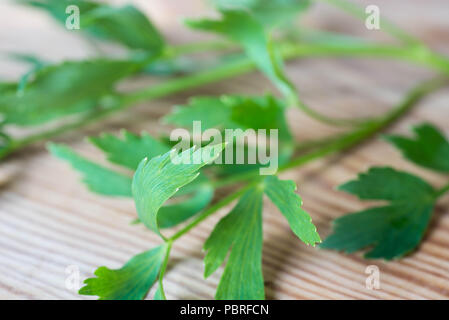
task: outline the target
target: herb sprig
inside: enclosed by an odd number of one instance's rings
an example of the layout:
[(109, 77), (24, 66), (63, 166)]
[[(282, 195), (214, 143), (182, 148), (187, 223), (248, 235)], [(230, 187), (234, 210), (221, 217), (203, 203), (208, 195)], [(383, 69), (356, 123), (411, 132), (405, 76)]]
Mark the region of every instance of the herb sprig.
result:
[[(213, 190), (246, 181), (246, 185), (215, 203), (210, 204), (211, 196), (193, 211), (186, 211), (179, 207), (172, 211), (163, 210), (175, 205), (165, 204), (156, 211), (145, 204), (149, 199), (153, 203), (161, 200), (154, 199), (159, 194), (157, 190), (150, 192), (152, 184), (139, 183), (142, 179), (163, 180), (168, 178), (164, 170), (158, 172), (157, 176), (153, 177), (154, 171), (146, 172), (159, 166), (150, 166), (145, 158), (139, 166), (149, 169), (136, 171), (133, 194), (136, 205), (140, 213), (153, 215), (149, 228), (157, 232), (166, 220), (167, 225), (174, 226), (186, 221), (186, 225), (170, 237), (161, 236), (165, 245), (152, 250), (164, 250), (165, 257), (169, 256), (171, 245), (202, 221), (234, 201), (240, 199), (235, 208), (219, 222), (204, 246), (208, 253), (205, 258), (205, 276), (208, 276), (220, 266), (231, 244), (242, 244), (246, 243), (243, 239), (254, 239), (251, 245), (255, 256), (239, 256), (239, 250), (245, 250), (238, 246), (232, 260), (228, 260), (225, 274), (222, 278), (215, 298), (224, 299), (264, 299), (263, 280), (260, 276), (261, 230), (259, 223), (262, 210), (260, 201), (263, 193), (275, 204), (286, 219), (294, 233), (304, 242), (313, 245), (320, 242), (320, 238), (308, 214), (301, 207), (302, 200), (295, 191), (297, 187), (293, 181), (284, 181), (274, 176), (269, 176), (263, 179), (253, 170), (237, 174), (233, 174), (223, 180), (211, 180), (200, 177), (183, 187), (179, 179), (170, 179), (159, 187), (171, 186), (171, 190), (181, 187), (174, 197), (184, 195), (184, 187), (193, 190), (206, 186)], [(344, 150), (356, 145), (384, 128), (415, 105), (423, 96), (442, 85), (442, 81), (430, 84), (426, 83), (413, 91), (411, 95), (390, 112), (388, 116), (368, 129), (356, 129), (342, 137), (320, 146), (294, 158), (279, 169), (280, 173), (292, 167), (297, 168), (323, 156)], [(138, 268), (142, 262), (133, 258), (122, 269), (112, 270), (101, 267), (96, 272), (97, 278), (87, 279), (86, 286), (79, 290), (81, 294), (96, 295), (103, 299), (119, 299), (135, 298), (134, 293), (136, 281), (144, 281)], [(104, 168), (91, 171), (92, 163), (71, 151), (69, 156), (63, 153), (68, 148), (60, 145), (52, 144), (48, 147), (53, 154), (71, 162), (74, 167), (82, 173), (85, 181), (91, 190), (102, 194), (120, 196), (120, 191), (95, 190), (95, 182), (102, 186), (120, 186), (115, 180), (102, 172), (108, 170), (113, 178), (117, 172)], [(102, 144), (101, 148), (109, 159), (124, 167), (135, 168), (137, 162), (128, 160), (122, 162), (121, 158), (130, 146), (121, 139), (107, 135), (101, 138), (116, 141), (116, 143)], [(161, 258), (155, 263), (152, 259), (147, 264), (149, 282), (145, 294), (155, 280), (152, 271), (159, 273), (158, 291), (154, 298), (165, 298), (162, 285), (163, 274)], [(135, 155), (145, 151), (154, 162), (160, 162), (169, 156), (172, 151), (168, 151), (158, 156), (150, 153), (157, 148), (150, 148), (144, 143), (136, 144), (148, 135), (142, 133), (142, 137), (133, 136)], [(79, 158), (91, 164), (87, 168), (78, 166)], [(129, 192), (131, 181), (130, 177), (123, 186)], [(239, 267), (243, 265), (251, 267), (246, 274)], [(104, 291), (101, 287), (114, 288), (114, 292)], [(178, 170), (190, 170), (184, 165), (180, 164)], [(136, 270), (126, 273), (126, 277), (122, 276), (124, 270)], [(192, 149), (188, 152), (201, 152), (202, 148), (196, 151)], [(255, 227), (247, 227), (251, 223), (256, 223)], [(254, 288), (254, 291), (248, 291), (244, 288)], [(220, 169), (210, 166), (205, 169)], [(123, 131), (122, 136), (131, 135)], [(110, 273), (116, 276), (105, 276)], [(96, 138), (90, 140), (95, 143)], [(241, 231), (238, 226), (244, 227)]]
[[(220, 34), (226, 37), (226, 41), (176, 46), (169, 46), (149, 20), (135, 8), (131, 6), (117, 8), (88, 1), (73, 0), (88, 15), (83, 30), (91, 37), (120, 44), (128, 50), (125, 58), (100, 57), (93, 60), (67, 62), (57, 65), (44, 65), (35, 69), (21, 83), (1, 84), (0, 113), (2, 117), (0, 158), (28, 145), (86, 125), (114, 113), (131, 107), (138, 101), (154, 99), (245, 73), (258, 68), (282, 94), (282, 99), (269, 94), (261, 97), (248, 96), (195, 97), (163, 119), (168, 123), (189, 128), (193, 121), (199, 120), (209, 128), (280, 129), (280, 168), (274, 176), (260, 176), (257, 171), (262, 165), (228, 167), (211, 163), (226, 146), (219, 144), (193, 148), (176, 155), (165, 137), (154, 138), (145, 132), (138, 136), (124, 130), (119, 137), (108, 134), (90, 138), (90, 142), (102, 150), (111, 164), (121, 166), (128, 174), (98, 164), (78, 154), (65, 145), (48, 144), (50, 152), (67, 161), (83, 175), (83, 180), (91, 191), (107, 196), (132, 197), (136, 205), (138, 221), (161, 238), (161, 245), (133, 257), (120, 269), (98, 268), (94, 277), (86, 280), (80, 294), (97, 296), (101, 299), (143, 299), (157, 281), (156, 299), (166, 299), (163, 283), (173, 243), (218, 210), (236, 202), (232, 210), (218, 222), (205, 244), (205, 277), (215, 273), (228, 257), (216, 294), (217, 299), (265, 299), (262, 269), (262, 219), (264, 194), (277, 207), (296, 236), (306, 244), (314, 246), (321, 241), (308, 213), (304, 211), (294, 181), (279, 180), (279, 173), (355, 146), (380, 132), (409, 111), (425, 96), (444, 85), (449, 74), (449, 59), (433, 51), (389, 22), (383, 22), (384, 28), (400, 41), (401, 45), (379, 45), (337, 35), (302, 31), (298, 41), (292, 41), (286, 32), (275, 38), (273, 31), (285, 30), (280, 27), (307, 9), (311, 2), (305, 0), (213, 1), (222, 16), (218, 20), (204, 19), (188, 21), (187, 25), (196, 29)], [(315, 111), (305, 104), (284, 71), (283, 59), (323, 56), (377, 57), (406, 61), (431, 68), (444, 76), (424, 82), (409, 92), (397, 106), (382, 116), (371, 119), (335, 119)], [(427, 226), (435, 201), (449, 190), (449, 185), (436, 191), (426, 182), (416, 176), (389, 168), (373, 168), (357, 180), (344, 185), (341, 189), (365, 199), (379, 199), (391, 201), (389, 205), (350, 215), (337, 220), (335, 232), (320, 246), (352, 252), (373, 245), (367, 257), (391, 259), (403, 256), (418, 245)], [(447, 172), (449, 165), (446, 161), (447, 142), (435, 128), (426, 124), (416, 130), (418, 137), (414, 140), (393, 136), (386, 137), (400, 149), (409, 160), (432, 169)], [(311, 117), (327, 124), (349, 127), (348, 131), (339, 136), (323, 140), (297, 143), (293, 139), (287, 124), (285, 112), (288, 107), (297, 107)], [(176, 67), (178, 57), (205, 50), (241, 50), (238, 56), (224, 63), (218, 63), (209, 69), (191, 73)], [(182, 74), (145, 89), (124, 93), (115, 90), (118, 82), (142, 73), (157, 75), (156, 70), (168, 65), (168, 74)], [(22, 2), (43, 8), (61, 22), (61, 0), (26, 0)], [(55, 122), (56, 126), (21, 138), (13, 136), (7, 130), (9, 126), (39, 126)], [(216, 190), (229, 185), (240, 185), (237, 190), (218, 200), (213, 198)], [(359, 17), (360, 11), (342, 0), (325, 0)], [(169, 161), (173, 156), (197, 159), (194, 164), (174, 163)], [(179, 226), (178, 231), (167, 237), (162, 229)], [(424, 147), (427, 152), (424, 158), (418, 151)], [(71, 78), (70, 85), (60, 80)], [(361, 233), (360, 224), (367, 222)], [(213, 108), (214, 115), (205, 111)]]

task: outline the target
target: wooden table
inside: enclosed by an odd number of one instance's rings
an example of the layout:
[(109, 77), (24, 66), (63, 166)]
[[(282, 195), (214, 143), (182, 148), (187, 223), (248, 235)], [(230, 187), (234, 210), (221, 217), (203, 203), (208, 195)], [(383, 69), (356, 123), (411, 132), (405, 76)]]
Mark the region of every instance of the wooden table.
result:
[[(132, 256), (158, 244), (158, 238), (143, 227), (130, 225), (136, 214), (132, 200), (107, 198), (89, 193), (79, 180), (79, 175), (65, 163), (49, 155), (41, 144), (18, 153), (0, 167), (0, 299), (87, 299), (66, 288), (67, 266), (79, 268), (81, 280), (90, 276), (98, 266), (119, 267)], [(296, 238), (279, 212), (267, 201), (264, 211), (264, 238), (263, 261), (267, 298), (275, 299), (449, 299), (449, 196), (439, 202), (430, 229), (418, 251), (399, 261), (390, 262), (363, 260), (360, 254), (349, 255), (307, 247)], [(337, 116), (367, 116), (385, 112), (401, 99), (402, 95), (421, 80), (432, 76), (430, 71), (398, 62), (342, 59), (309, 59), (288, 63), (288, 72), (306, 102), (318, 110)], [(339, 156), (327, 158), (301, 168), (288, 171), (282, 176), (295, 180), (305, 205), (323, 238), (329, 234), (332, 219), (367, 206), (354, 198), (335, 190), (336, 186), (372, 165), (389, 165), (419, 174), (438, 187), (448, 178), (419, 168), (403, 160), (397, 151), (382, 141), (374, 140)], [(74, 32), (66, 31), (40, 11), (2, 2), (0, 6), (0, 52), (32, 52), (50, 60), (77, 59), (93, 54), (92, 47)], [(55, 140), (66, 143), (87, 156), (104, 162), (101, 153), (83, 141), (83, 137), (105, 131), (117, 132), (121, 127), (136, 132), (147, 130), (154, 133), (169, 129), (158, 124), (158, 119), (176, 104), (184, 103), (188, 97), (195, 95), (240, 94), (258, 94), (275, 90), (260, 74), (254, 73), (164, 99), (148, 102), (80, 132), (69, 134)], [(209, 299), (213, 297), (221, 271), (203, 280), (202, 244), (219, 218), (229, 211), (229, 206), (205, 221), (174, 245), (170, 266), (164, 282), (168, 299)], [(436, 49), (449, 55), (449, 2), (442, 0), (370, 0), (357, 3), (379, 5), (382, 13)], [(182, 17), (201, 16), (209, 12), (199, 0), (133, 1), (150, 15), (172, 44), (201, 39), (205, 36), (187, 30), (179, 23)], [(419, 107), (389, 130), (393, 132), (406, 133), (410, 125), (426, 121), (434, 123), (449, 135), (449, 90), (445, 89), (426, 98)], [(363, 24), (325, 5), (318, 5), (304, 19), (304, 23), (314, 27), (351, 33), (378, 40), (389, 39), (380, 32), (366, 30)], [(299, 112), (292, 110), (288, 119), (297, 139), (304, 140), (332, 134), (337, 130), (310, 120)], [(0, 61), (0, 78), (15, 79), (26, 69), (22, 66), (3, 57)], [(380, 267), (380, 290), (368, 290), (365, 285), (365, 269), (371, 264)], [(148, 85), (148, 80), (142, 80), (135, 85)]]

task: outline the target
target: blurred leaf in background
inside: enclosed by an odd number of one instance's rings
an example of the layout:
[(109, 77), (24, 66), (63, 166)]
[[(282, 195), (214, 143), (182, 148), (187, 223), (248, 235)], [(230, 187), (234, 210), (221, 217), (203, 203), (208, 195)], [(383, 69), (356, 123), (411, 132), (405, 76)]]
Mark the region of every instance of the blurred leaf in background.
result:
[(165, 45), (164, 39), (159, 32), (145, 15), (135, 7), (131, 5), (119, 7), (115, 7), (100, 3), (83, 0), (72, 0), (68, 1), (60, 0), (21, 0), (22, 3), (41, 8), (47, 11), (56, 19), (64, 24), (68, 16), (65, 9), (69, 5), (75, 5), (79, 7), (81, 19), (81, 30), (101, 39), (104, 39), (118, 43), (132, 49), (141, 49), (155, 56), (161, 53)]
[(90, 61), (68, 62), (44, 68), (35, 73), (33, 80), (29, 82), (24, 90), (17, 92), (19, 85), (4, 85), (0, 99), (0, 113), (3, 124), (13, 124), (22, 126), (37, 125), (67, 115), (91, 110), (98, 107), (101, 99), (108, 95), (115, 95), (114, 88), (116, 83), (123, 78), (133, 73), (139, 67), (135, 62), (99, 59)]

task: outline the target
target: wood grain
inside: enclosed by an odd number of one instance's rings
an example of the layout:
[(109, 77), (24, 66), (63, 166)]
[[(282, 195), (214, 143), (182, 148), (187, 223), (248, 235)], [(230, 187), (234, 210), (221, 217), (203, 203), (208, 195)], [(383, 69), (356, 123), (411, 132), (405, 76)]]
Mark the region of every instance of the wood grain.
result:
[[(41, 145), (28, 148), (0, 166), (0, 299), (89, 299), (65, 288), (67, 266), (78, 266), (82, 279), (91, 276), (97, 266), (119, 267), (132, 256), (158, 244), (158, 238), (141, 226), (129, 225), (136, 215), (132, 200), (106, 198), (89, 193), (79, 181), (79, 176), (66, 164), (50, 156)], [(440, 201), (425, 240), (416, 252), (399, 261), (389, 262), (363, 260), (360, 254), (348, 255), (306, 247), (293, 235), (284, 219), (270, 203), (266, 202), (264, 213), (264, 236), (263, 263), (267, 297), (273, 299), (449, 299), (449, 196)], [(300, 90), (304, 100), (316, 109), (338, 116), (365, 116), (382, 113), (399, 101), (404, 93), (419, 81), (432, 75), (429, 71), (396, 62), (366, 60), (308, 59), (288, 64), (288, 73)], [(323, 238), (329, 233), (332, 219), (366, 206), (348, 195), (335, 191), (335, 187), (372, 165), (389, 165), (417, 173), (439, 187), (447, 178), (416, 167), (401, 159), (400, 155), (385, 143), (377, 140), (367, 143), (342, 155), (321, 160), (302, 168), (288, 171), (283, 175), (296, 181), (305, 205)], [(76, 34), (69, 34), (41, 12), (3, 2), (0, 6), (0, 36), (1, 52), (33, 52), (53, 61), (80, 58), (94, 54), (91, 47)], [(257, 94), (274, 90), (264, 78), (255, 73), (160, 100), (146, 103), (102, 123), (57, 139), (68, 144), (89, 157), (103, 160), (100, 153), (83, 141), (83, 136), (126, 128), (134, 132), (145, 130), (154, 133), (170, 129), (160, 125), (158, 119), (169, 111), (174, 104), (183, 103), (191, 95), (232, 93)], [(222, 270), (203, 280), (202, 244), (219, 218), (228, 212), (229, 206), (205, 221), (175, 244), (164, 284), (168, 299), (212, 299)], [(441, 0), (421, 1), (417, 0), (369, 1), (380, 6), (381, 12), (441, 52), (449, 53), (448, 2)], [(184, 29), (179, 23), (181, 17), (199, 16), (208, 12), (201, 0), (133, 1), (149, 14), (173, 44), (199, 39), (203, 36)], [(410, 125), (425, 121), (431, 121), (449, 135), (449, 90), (445, 89), (426, 98), (419, 107), (389, 130), (406, 133)], [(357, 34), (378, 40), (387, 39), (379, 32), (366, 30), (362, 24), (329, 7), (318, 5), (304, 18), (307, 25)], [(288, 117), (297, 140), (304, 140), (334, 134), (336, 130), (310, 120), (293, 110)], [(0, 77), (14, 79), (25, 70), (23, 66), (2, 57), (0, 61)], [(381, 287), (378, 291), (365, 288), (366, 267), (373, 264), (379, 266)]]

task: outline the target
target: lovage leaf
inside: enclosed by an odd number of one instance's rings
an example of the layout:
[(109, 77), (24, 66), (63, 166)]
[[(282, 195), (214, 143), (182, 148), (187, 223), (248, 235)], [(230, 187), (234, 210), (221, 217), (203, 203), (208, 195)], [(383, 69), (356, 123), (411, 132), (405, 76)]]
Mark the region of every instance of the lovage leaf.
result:
[(422, 124), (412, 129), (416, 136), (413, 138), (408, 138), (395, 135), (387, 135), (386, 139), (401, 151), (404, 157), (413, 162), (421, 166), (434, 170), (444, 172), (449, 172), (449, 142), (439, 130), (430, 124)]
[[(189, 198), (178, 203), (170, 204), (166, 204), (158, 210), (158, 225), (161, 229), (173, 227), (174, 226), (185, 221), (193, 216), (209, 205), (214, 195), (214, 189), (209, 180), (204, 175), (200, 175), (197, 179), (180, 189), (173, 197), (191, 195)], [(133, 223), (140, 223), (140, 219), (136, 219)]]
[(0, 94), (5, 94), (16, 91), (17, 89), (17, 84), (12, 82), (0, 82)]
[(358, 196), (360, 199), (373, 200), (385, 200), (390, 201), (390, 205), (376, 207), (338, 218), (334, 222), (334, 232), (321, 244), (321, 248), (341, 250), (350, 253), (372, 246), (371, 250), (365, 254), (365, 258), (383, 258), (388, 260), (401, 257), (414, 249), (421, 240), (429, 223), (435, 202), (435, 191), (431, 186), (421, 179), (408, 173), (395, 170), (391, 168), (371, 168), (367, 173), (359, 175), (359, 179), (342, 185), (339, 189)]
[(81, 23), (82, 27), (88, 28), (90, 32), (98, 36), (118, 42), (132, 49), (142, 49), (154, 55), (158, 55), (163, 49), (165, 44), (161, 35), (158, 31), (142, 12), (132, 5), (128, 5), (121, 7), (112, 7), (104, 5), (90, 11), (82, 18)]
[(287, 220), (293, 232), (304, 242), (309, 245), (314, 245), (322, 241), (320, 238), (309, 214), (301, 208), (302, 204), (302, 201), (298, 194), (295, 193), (296, 189), (296, 185), (293, 181), (289, 180), (284, 181), (280, 180), (275, 176), (268, 176), (265, 180), (265, 192), (272, 202), (276, 205)]
[[(263, 142), (270, 140), (270, 150), (274, 150), (271, 143), (275, 143), (279, 150), (278, 163), (285, 163), (290, 157), (292, 153), (292, 137), (286, 119), (286, 106), (282, 101), (269, 94), (261, 97), (251, 96), (226, 95), (219, 97), (197, 97), (190, 99), (186, 106), (177, 106), (173, 113), (164, 118), (165, 122), (184, 127), (193, 128), (193, 121), (200, 121), (201, 130), (216, 128), (220, 130), (233, 129), (232, 136), (228, 136), (226, 131), (224, 139), (233, 143), (226, 148), (233, 149), (222, 153), (222, 165), (217, 166), (223, 174), (241, 173), (267, 166), (266, 162), (260, 162), (240, 164), (237, 160), (237, 154), (243, 149), (245, 155), (258, 154), (258, 149), (261, 145), (260, 143), (255, 147), (245, 143), (245, 134), (249, 133), (244, 130), (253, 129), (256, 136), (259, 129), (265, 129), (267, 136)], [(271, 140), (272, 129), (277, 130), (275, 139)], [(228, 166), (225, 160), (234, 164)], [(257, 138), (264, 139), (263, 135)], [(269, 153), (274, 157), (274, 152)], [(234, 158), (231, 162), (229, 157)]]
[(207, 277), (211, 274), (223, 263), (229, 250), (231, 251), (225, 268), (216, 292), (216, 299), (230, 300), (239, 299), (246, 300), (251, 299), (264, 299), (264, 284), (262, 270), (262, 247), (263, 243), (262, 228), (262, 203), (263, 191), (259, 188), (252, 188), (243, 195), (234, 209), (217, 224), (210, 236), (205, 243), (204, 248), (207, 252), (205, 258), (205, 276)]
[(275, 129), (279, 131), (279, 139), (286, 141), (290, 141), (292, 137), (287, 124), (285, 112), (286, 112), (286, 106), (284, 102), (270, 95), (266, 95), (262, 97), (250, 96), (251, 97), (242, 96), (225, 96), (224, 98), (226, 102), (231, 108), (231, 120), (236, 123), (237, 123), (240, 128), (263, 129)]
[[(193, 195), (188, 199), (179, 203), (164, 206), (160, 208), (158, 216), (158, 224), (160, 228), (169, 228), (183, 222), (202, 210), (211, 202), (214, 194), (214, 189), (210, 183), (204, 178), (205, 183), (195, 186)], [(189, 186), (190, 184), (179, 190), (181, 191)]]
[(131, 178), (99, 165), (82, 157), (66, 146), (51, 143), (48, 146), (49, 151), (55, 156), (69, 162), (75, 169), (81, 173), (83, 177), (83, 181), (91, 191), (104, 195), (111, 196), (119, 196), (132, 197), (131, 188), (132, 179)]
[(24, 91), (19, 94), (14, 91), (8, 91), (0, 96), (0, 114), (3, 118), (3, 122), (7, 124), (14, 124), (23, 126), (40, 124), (67, 115), (89, 111), (101, 106), (101, 99), (114, 93), (114, 85), (119, 80), (133, 72), (136, 68), (136, 64), (128, 61), (106, 60), (99, 60), (70, 62), (66, 62), (58, 65), (46, 67), (37, 72), (34, 79), (28, 83)]
[(94, 1), (82, 0), (19, 0), (18, 2), (22, 4), (29, 5), (45, 10), (54, 18), (60, 22), (65, 23), (68, 16), (66, 10), (69, 5), (75, 5), (80, 9), (80, 14), (84, 14), (102, 5)]
[(162, 155), (149, 159), (142, 160), (135, 173), (132, 184), (132, 191), (136, 206), (139, 218), (146, 227), (160, 235), (158, 220), (159, 208), (182, 187), (193, 181), (199, 175), (198, 170), (218, 157), (224, 146), (220, 145), (206, 146), (195, 151), (195, 148), (188, 149), (178, 154), (173, 150)]
[(154, 55), (160, 54), (165, 44), (161, 35), (158, 31), (142, 12), (132, 5), (128, 5), (120, 7), (113, 7), (105, 4), (84, 0), (72, 0), (68, 1), (58, 0), (21, 0), (22, 3), (34, 6), (45, 10), (51, 14), (57, 20), (65, 24), (69, 14), (65, 11), (69, 5), (74, 5), (79, 8), (80, 14), (81, 30), (99, 38), (117, 42), (132, 49), (142, 49)]
[[(69, 162), (78, 171), (82, 174), (83, 180), (91, 191), (108, 196), (119, 196), (132, 197), (131, 187), (132, 183), (132, 179), (113, 170), (106, 168), (87, 159), (79, 155), (69, 148), (61, 145), (50, 144), (49, 149), (54, 155)], [(102, 150), (106, 152), (110, 161), (124, 166), (130, 169), (135, 170), (141, 160), (146, 157), (152, 158), (165, 152), (169, 148), (144, 132), (140, 137), (129, 132), (123, 131), (123, 140), (115, 136), (108, 134), (104, 134), (99, 137), (91, 138)], [(176, 225), (188, 219), (203, 209), (209, 204), (213, 197), (214, 189), (210, 182), (205, 176), (201, 175), (198, 179), (181, 188), (174, 196), (183, 196), (183, 198), (172, 204), (166, 204), (160, 208), (158, 216), (158, 225), (162, 228), (168, 228)], [(4, 137), (5, 145), (9, 141)], [(141, 222), (138, 218), (135, 223)]]
[[(217, 170), (217, 175), (222, 176), (228, 176), (242, 174), (249, 174), (252, 172), (255, 174), (259, 173), (264, 175), (269, 174), (273, 174), (277, 171), (278, 167), (286, 163), (290, 160), (293, 153), (293, 147), (290, 145), (280, 145), (277, 153), (273, 153), (270, 145), (270, 158), (267, 157), (262, 163), (261, 157), (254, 159), (254, 163), (249, 163), (250, 154), (254, 155), (258, 155), (260, 145), (255, 147), (248, 145), (240, 146), (239, 141), (234, 140), (236, 142), (227, 147), (232, 149), (231, 157), (226, 154), (227, 148), (222, 154), (221, 164), (217, 164), (213, 167)], [(238, 161), (238, 156), (239, 152), (243, 153), (243, 156), (247, 159), (246, 162), (240, 164)]]
[(194, 28), (223, 34), (243, 47), (246, 53), (269, 79), (272, 81), (289, 101), (296, 101), (296, 91), (294, 87), (285, 75), (282, 62), (278, 51), (273, 44), (262, 23), (250, 12), (243, 10), (221, 10), (222, 20), (216, 20), (205, 19), (193, 21), (188, 19), (187, 25)]
[(100, 300), (139, 300), (144, 299), (152, 285), (153, 285), (157, 278), (166, 253), (167, 245), (163, 245), (142, 253), (135, 256), (130, 260), (120, 269), (112, 270), (106, 267), (100, 267), (95, 272), (96, 278), (90, 278), (83, 281), (86, 285), (79, 290), (79, 293), (83, 295), (91, 295), (98, 296)]
[(164, 118), (165, 122), (184, 127), (192, 127), (193, 121), (201, 121), (201, 128), (204, 130), (211, 128), (228, 129), (275, 129), (279, 130), (279, 138), (285, 142), (292, 139), (286, 120), (285, 115), (286, 108), (284, 103), (271, 95), (267, 95), (262, 97), (250, 96), (225, 95), (220, 97), (195, 97), (189, 100), (188, 104), (184, 106), (177, 106), (173, 112)]
[(115, 163), (133, 170), (135, 170), (142, 159), (146, 157), (150, 159), (154, 157), (165, 153), (170, 150), (169, 146), (155, 139), (148, 134), (144, 132), (139, 136), (122, 129), (121, 138), (111, 134), (105, 133), (97, 137), (90, 137), (89, 141), (105, 152), (109, 161)]
[(230, 125), (234, 126), (234, 124), (230, 123), (231, 111), (221, 98), (217, 97), (211, 97), (204, 96), (200, 97), (194, 97), (189, 100), (187, 105), (182, 105), (176, 106), (172, 113), (169, 114), (163, 118), (164, 122), (187, 128), (191, 128), (194, 121), (201, 121), (201, 128), (204, 130), (211, 128), (226, 128)]
[(417, 199), (420, 202), (420, 196), (425, 196), (433, 193), (433, 188), (420, 178), (408, 173), (399, 171), (388, 167), (373, 167), (366, 173), (359, 174), (358, 180), (350, 181), (340, 186), (339, 189), (340, 190), (353, 194), (364, 200), (377, 200), (400, 201)]

